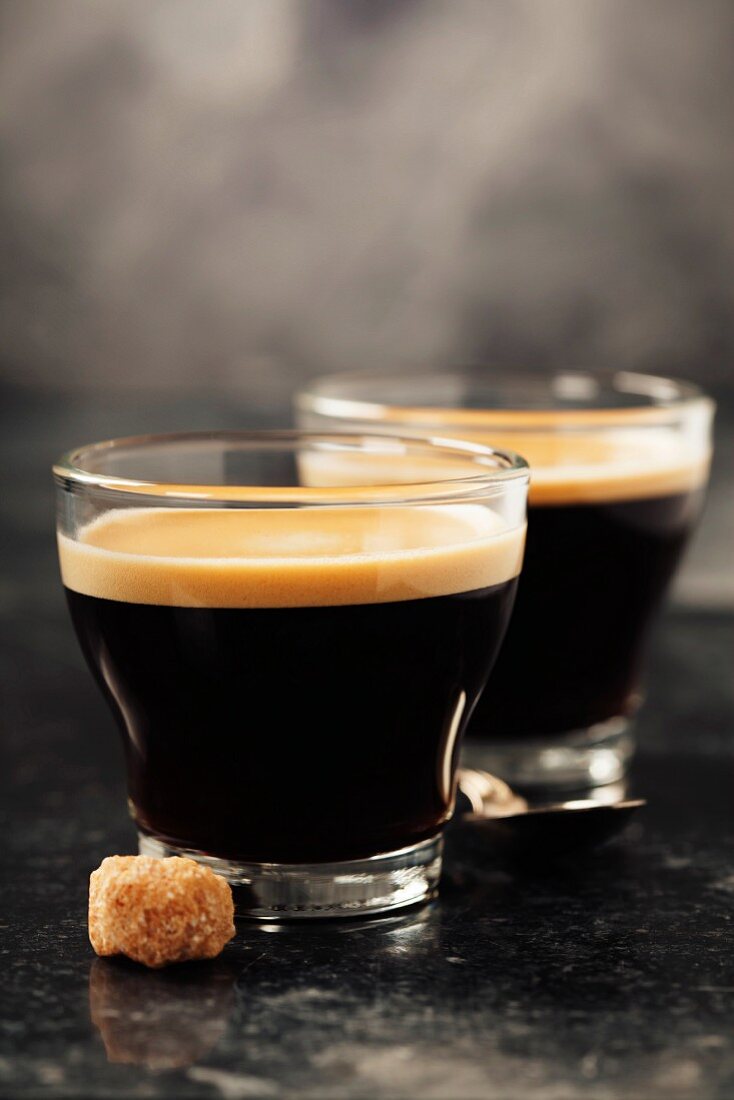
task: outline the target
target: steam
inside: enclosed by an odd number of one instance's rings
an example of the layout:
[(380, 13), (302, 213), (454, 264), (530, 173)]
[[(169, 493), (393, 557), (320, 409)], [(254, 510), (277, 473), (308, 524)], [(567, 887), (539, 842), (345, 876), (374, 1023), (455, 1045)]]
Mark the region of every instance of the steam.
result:
[(111, 387), (214, 384), (280, 399), (301, 377), (351, 367), (496, 355), (545, 361), (560, 357), (689, 372), (705, 357), (714, 373), (732, 345), (731, 294), (734, 254), (730, 143), (723, 140), (732, 84), (724, 42), (734, 20), (727, 3), (613, 0), (432, 0), (307, 0), (106, 0), (28, 0), (5, 9), (0, 79), (0, 136), (4, 145), (3, 215), (11, 234), (0, 316), (7, 375), (39, 384)]

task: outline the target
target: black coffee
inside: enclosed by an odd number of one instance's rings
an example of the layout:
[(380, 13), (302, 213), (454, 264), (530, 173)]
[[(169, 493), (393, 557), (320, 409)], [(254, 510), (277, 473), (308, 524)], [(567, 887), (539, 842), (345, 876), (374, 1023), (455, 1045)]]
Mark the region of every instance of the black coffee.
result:
[(515, 581), (482, 590), (424, 599), (358, 606), (232, 610), (151, 606), (104, 600), (67, 591), (74, 624), (87, 659), (113, 708), (125, 735), (130, 795), (139, 827), (163, 840), (244, 861), (311, 862), (345, 859), (391, 850), (433, 836), (451, 811), (451, 791), (443, 772), (453, 774), (454, 722), (462, 697), (473, 701), (484, 683), (509, 617)]
[(140, 829), (174, 845), (240, 861), (302, 863), (357, 858), (396, 849), (433, 836), (452, 811), (454, 765), (460, 736), (494, 659), (510, 615), (522, 547), (522, 531), (504, 532), (496, 516), (477, 505), (463, 509), (399, 509), (345, 513), (139, 510), (113, 513), (89, 527), (80, 542), (61, 539), (62, 569), (73, 620), (86, 657), (118, 719), (125, 746), (131, 807)]
[(530, 506), (525, 560), (512, 620), (493, 672), (469, 726), (469, 738), (535, 737), (582, 729), (613, 717), (632, 714), (637, 706), (642, 653), (652, 616), (669, 584), (700, 508), (702, 489), (668, 495), (606, 502)]

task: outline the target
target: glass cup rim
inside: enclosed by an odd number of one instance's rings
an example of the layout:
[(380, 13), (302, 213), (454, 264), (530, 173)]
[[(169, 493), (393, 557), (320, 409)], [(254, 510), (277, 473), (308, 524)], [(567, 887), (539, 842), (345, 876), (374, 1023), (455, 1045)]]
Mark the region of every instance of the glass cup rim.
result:
[[(538, 369), (474, 363), (432, 371), (409, 369), (394, 371), (368, 369), (317, 376), (304, 386), (295, 397), (297, 411), (352, 421), (395, 424), (397, 430), (410, 426), (448, 430), (456, 426), (521, 431), (566, 431), (665, 425), (696, 412), (713, 413), (714, 401), (697, 384), (661, 375), (625, 370), (562, 368), (546, 372)], [(434, 384), (470, 382), (480, 389), (511, 387), (517, 391), (524, 382), (548, 385), (549, 395), (554, 382), (562, 392), (540, 405), (520, 402), (502, 407), (460, 407), (447, 402), (421, 403), (421, 396)], [(563, 407), (563, 398), (579, 397), (592, 388), (597, 395), (624, 394), (639, 401), (616, 407), (592, 401), (577, 407)], [(414, 387), (415, 401), (391, 402), (389, 392), (380, 398), (379, 385)], [(365, 394), (370, 385), (376, 387), (373, 396)]]
[[(96, 490), (116, 497), (153, 499), (203, 505), (220, 501), (245, 506), (324, 505), (342, 507), (366, 505), (423, 503), (482, 496), (529, 481), (530, 470), (525, 459), (511, 450), (475, 442), (435, 436), (402, 436), (391, 432), (335, 431), (288, 429), (259, 429), (239, 431), (222, 430), (157, 433), (120, 437), (74, 447), (64, 452), (51, 467), (57, 487), (63, 490)], [(285, 486), (198, 484), (124, 477), (84, 468), (91, 457), (124, 450), (155, 446), (215, 443), (238, 444), (243, 450), (292, 450), (297, 444), (311, 441), (343, 446), (343, 452), (406, 455), (418, 452), (476, 465), (478, 472), (455, 477), (438, 475), (426, 479), (338, 486)]]

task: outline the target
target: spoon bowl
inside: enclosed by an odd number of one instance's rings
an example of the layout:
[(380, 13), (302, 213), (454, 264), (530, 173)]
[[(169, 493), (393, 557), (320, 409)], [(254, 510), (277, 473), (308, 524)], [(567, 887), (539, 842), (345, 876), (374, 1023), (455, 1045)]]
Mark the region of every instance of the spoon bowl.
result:
[(489, 773), (473, 769), (460, 769), (458, 775), (458, 789), (468, 807), (461, 817), (461, 823), (477, 842), (498, 853), (518, 858), (545, 859), (596, 846), (608, 840), (625, 828), (636, 811), (646, 805), (645, 799), (623, 800), (610, 803), (584, 798), (543, 805), (531, 805), (501, 780)]

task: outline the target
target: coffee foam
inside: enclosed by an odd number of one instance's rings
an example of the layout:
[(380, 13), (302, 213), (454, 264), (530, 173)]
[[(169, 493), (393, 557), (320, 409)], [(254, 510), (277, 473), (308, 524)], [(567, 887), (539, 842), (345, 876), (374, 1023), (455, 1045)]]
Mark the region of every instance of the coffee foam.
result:
[[(640, 430), (630, 429), (598, 432), (534, 430), (526, 426), (511, 432), (506, 430), (461, 432), (461, 439), (520, 453), (530, 465), (529, 502), (534, 505), (606, 502), (658, 497), (691, 491), (705, 483), (709, 462), (708, 446), (696, 447), (671, 429)], [(306, 455), (300, 462), (301, 479), (309, 486), (357, 486), (370, 482), (385, 485), (393, 481), (423, 481), (476, 476), (478, 466), (432, 459), (432, 465), (421, 459), (395, 461), (390, 454), (323, 454)], [(449, 435), (450, 426), (437, 424), (434, 429)]]
[(478, 503), (439, 506), (287, 509), (212, 509), (142, 508), (109, 511), (80, 531), (77, 540), (59, 534), (59, 550), (63, 585), (79, 593), (117, 601), (187, 607), (235, 608), (321, 606), (390, 602), (444, 595), (490, 587), (512, 579), (521, 571), (525, 526), (510, 528), (496, 512)]
[[(705, 429), (696, 432), (697, 438), (652, 421), (646, 425), (645, 414), (660, 416), (667, 410), (590, 410), (583, 413), (586, 428), (578, 412), (520, 411), (485, 412), (466, 410), (387, 408), (383, 410), (384, 425), (405, 434), (430, 434), (446, 439), (453, 438), (516, 452), (526, 459), (530, 467), (529, 503), (536, 506), (620, 501), (689, 492), (705, 485), (710, 461), (710, 447)], [(388, 481), (389, 455), (375, 457), (382, 468), (371, 471), (375, 480)], [(331, 483), (349, 483), (345, 458), (339, 455), (343, 473)], [(428, 418), (420, 426), (412, 420), (419, 415)], [(461, 420), (460, 413), (471, 414), (471, 419)], [(400, 477), (407, 477), (403, 465)], [(447, 468), (443, 476), (453, 476)]]
[(600, 503), (659, 497), (689, 492), (702, 486), (707, 478), (709, 462), (708, 447), (695, 446), (672, 430), (645, 431), (627, 429), (599, 433), (527, 431), (484, 435), (482, 441), (497, 447), (511, 447), (523, 454), (530, 466), (529, 503), (535, 506), (583, 503)]

